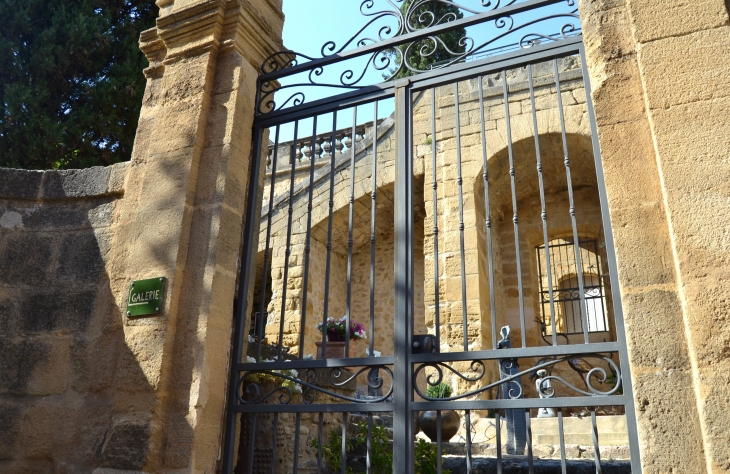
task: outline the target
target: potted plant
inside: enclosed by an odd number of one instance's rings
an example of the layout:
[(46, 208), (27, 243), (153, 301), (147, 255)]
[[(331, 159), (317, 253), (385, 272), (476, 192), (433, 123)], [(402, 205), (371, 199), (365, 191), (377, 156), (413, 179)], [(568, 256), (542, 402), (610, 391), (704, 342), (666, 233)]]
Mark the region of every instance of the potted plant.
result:
[[(460, 425), (460, 416), (455, 410), (441, 410), (441, 442), (448, 442), (459, 431)], [(437, 411), (424, 411), (419, 413), (418, 420), (419, 425), (424, 434), (433, 442), (437, 442), (438, 428)], [(439, 399), (448, 398), (452, 395), (453, 388), (447, 383), (442, 382), (436, 385), (427, 387), (426, 396), (430, 399)]]
[[(348, 317), (344, 316), (337, 320), (331, 317), (327, 319), (327, 323), (325, 329), (328, 342), (344, 342), (346, 338), (347, 318)], [(367, 335), (362, 324), (350, 321), (350, 340), (356, 340), (365, 339)], [(323, 322), (318, 322), (316, 327), (319, 332), (322, 332), (323, 328)]]
[[(263, 370), (259, 372), (255, 372), (247, 375), (244, 382), (246, 384), (253, 383), (263, 386), (261, 396), (266, 394), (263, 390), (270, 389), (280, 386), (288, 388), (292, 395), (297, 393), (302, 394), (302, 387), (297, 383), (284, 377), (280, 377), (278, 374), (297, 379), (298, 377), (298, 371), (294, 369), (282, 369), (280, 370)], [(256, 363), (256, 359), (250, 356), (246, 356), (248, 363)], [(261, 359), (260, 362), (267, 363), (275, 360)]]

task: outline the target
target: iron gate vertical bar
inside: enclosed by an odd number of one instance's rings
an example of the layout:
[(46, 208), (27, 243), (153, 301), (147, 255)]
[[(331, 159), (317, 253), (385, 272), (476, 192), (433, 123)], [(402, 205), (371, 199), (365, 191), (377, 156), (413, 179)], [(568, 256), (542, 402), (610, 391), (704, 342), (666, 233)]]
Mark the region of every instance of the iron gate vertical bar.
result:
[(526, 409), (525, 412), (526, 434), (527, 444), (526, 442), (527, 448), (528, 474), (534, 474), (534, 463), (532, 447), (533, 443), (532, 431), (530, 415), (530, 409)]
[(518, 215), (518, 203), (516, 187), (515, 166), (511, 128), (511, 119), (509, 103), (509, 89), (506, 69), (501, 72), (505, 113), (505, 127), (507, 138), (507, 144), (509, 163), (509, 172), (510, 176), (513, 218), (512, 217), (515, 238), (516, 272), (518, 287), (521, 341), (523, 348), (527, 347), (525, 324), (524, 290), (522, 278), (522, 273), (519, 226)]
[(501, 418), (500, 411), (496, 409), (495, 414), (495, 420), (496, 442), (496, 457), (497, 461), (496, 470), (497, 474), (503, 474), (502, 457), (501, 450), (502, 452), (501, 429)]
[(296, 432), (294, 443), (294, 451), (293, 470), (293, 474), (298, 474), (298, 469), (299, 461), (298, 463), (299, 454), (300, 432), (301, 418), (301, 414), (297, 413), (295, 417), (295, 434)]
[(394, 250), (395, 301), (394, 308), (394, 354), (395, 358), (394, 379), (398, 381), (394, 388), (393, 449), (393, 474), (412, 474), (413, 468), (410, 402), (412, 398), (412, 372), (410, 364), (411, 340), (413, 266), (413, 214), (411, 205), (413, 176), (411, 154), (411, 91), (409, 85), (410, 81), (406, 78), (395, 82), (396, 151), (395, 155)]
[[(290, 162), (291, 168), (289, 182), (289, 190), (287, 230), (285, 250), (285, 258), (283, 276), (283, 281), (288, 282), (289, 269), (290, 265), (291, 248), (293, 209), (293, 203), (295, 176), (296, 156), (295, 152), (298, 142), (298, 127), (299, 121), (294, 121), (294, 129), (293, 140), (290, 146)], [(285, 284), (282, 286), (281, 307), (279, 326), (278, 345), (283, 346), (286, 311), (287, 291), (289, 285)], [(300, 351), (299, 358), (304, 357)], [(261, 362), (258, 358), (256, 362)]]
[(237, 415), (237, 413), (231, 409), (237, 397), (238, 383), (238, 374), (236, 367), (242, 357), (248, 301), (247, 297), (250, 271), (256, 260), (257, 254), (254, 250), (254, 243), (258, 242), (257, 227), (259, 203), (258, 197), (261, 154), (263, 138), (263, 129), (257, 126), (254, 130), (254, 142), (250, 173), (243, 240), (243, 251), (240, 268), (238, 295), (236, 302), (234, 315), (233, 346), (230, 364), (230, 374), (227, 398), (226, 430), (225, 434), (223, 464), (222, 469), (223, 473), (231, 473), (233, 469)]
[(437, 446), (437, 463), (437, 474), (443, 474), (442, 461), (442, 441), (442, 412), (443, 411), (439, 410), (436, 412), (437, 416), (436, 430), (437, 438), (436, 442)]
[(579, 53), (586, 99), (586, 103), (589, 119), (599, 194), (604, 233), (606, 257), (608, 261), (609, 275), (612, 291), (614, 311), (614, 320), (619, 348), (619, 357), (621, 372), (621, 379), (625, 400), (625, 413), (629, 442), (632, 474), (642, 474), (638, 436), (638, 430), (628, 356), (621, 298), (613, 236), (610, 218), (597, 129), (595, 114), (593, 109), (590, 84), (586, 62), (584, 46), (582, 42), (579, 46)]
[(558, 430), (560, 447), (561, 459), (561, 474), (567, 474), (566, 457), (566, 452), (564, 435), (563, 416), (563, 410), (561, 407), (558, 411)]
[[(579, 236), (575, 210), (575, 201), (573, 191), (572, 178), (572, 174), (570, 166), (570, 157), (567, 139), (563, 105), (562, 101), (560, 79), (558, 64), (555, 58), (553, 62), (554, 75), (556, 86), (556, 95), (559, 112), (564, 159), (564, 166), (566, 171), (566, 175), (569, 203), (569, 213), (571, 217), (571, 224), (573, 236), (573, 243), (575, 256), (576, 276), (578, 281), (580, 302), (579, 303), (579, 315), (582, 315), (585, 311), (584, 307), (582, 267)], [(573, 324), (573, 331), (567, 330), (568, 322), (566, 317), (565, 324), (565, 330), (568, 332), (574, 332), (575, 328), (575, 310), (572, 314)], [(589, 342), (587, 327), (584, 327), (584, 344)], [(590, 115), (592, 113), (590, 102), (587, 102), (587, 107)], [(562, 255), (560, 255), (560, 262), (564, 261)], [(583, 76), (584, 82), (587, 76)], [(549, 284), (553, 285), (552, 280)]]
[[(535, 151), (541, 206), (541, 217), (543, 225), (543, 235), (545, 251), (545, 262), (548, 281), (552, 282), (552, 273), (549, 249), (549, 236), (546, 197), (543, 173), (542, 157), (540, 150), (540, 139), (535, 97), (532, 64), (527, 65), (531, 112), (533, 127), (533, 133), (535, 145)], [(548, 287), (549, 305), (552, 330), (552, 339), (553, 345), (557, 345), (557, 338), (555, 324), (555, 310), (553, 288), (552, 283)], [(541, 305), (543, 312), (543, 326), (544, 324), (544, 304), (541, 291), (540, 293)], [(540, 287), (542, 291), (542, 278), (540, 278)], [(540, 262), (537, 269), (541, 269)]]
[(603, 474), (600, 455), (600, 449), (598, 433), (596, 417), (596, 411), (594, 406), (590, 411), (591, 417), (591, 429), (592, 439), (594, 450), (594, 461), (596, 468), (596, 474)]
[(367, 433), (366, 454), (366, 474), (372, 474), (372, 435), (373, 417), (373, 413), (368, 413), (368, 429)]
[(463, 338), (463, 350), (467, 353), (469, 344), (468, 337), (468, 326), (467, 303), (466, 282), (464, 242), (463, 195), (462, 158), (461, 153), (461, 135), (460, 112), (459, 93), (458, 80), (454, 84), (455, 129), (457, 173), (458, 196), (459, 236), (461, 291), (462, 314)]
[[(459, 81), (454, 81), (455, 124), (456, 149), (457, 167), (458, 204), (459, 226), (459, 238), (461, 277), (462, 319), (463, 332), (464, 352), (468, 352), (469, 348), (468, 333), (467, 296), (466, 285), (464, 223), (463, 186), (462, 165), (461, 142), (460, 106), (459, 95)], [(467, 474), (471, 474), (472, 470), (471, 465), (471, 435), (470, 412), (468, 409), (465, 413), (465, 424), (466, 454), (465, 458)]]
[[(347, 474), (347, 448), (348, 440), (347, 433), (348, 413), (343, 411), (342, 415), (341, 438), (341, 474)], [(354, 136), (353, 138), (353, 145), (354, 143)]]
[[(308, 287), (311, 246), (312, 207), (314, 184), (313, 185), (316, 154), (317, 114), (312, 117), (313, 122), (312, 129), (312, 136), (310, 144), (309, 166), (310, 170), (309, 178), (307, 215), (307, 219), (305, 235), (304, 260), (304, 270), (302, 288), (302, 301), (300, 321), (300, 330), (299, 357), (301, 360), (304, 356), (305, 338), (305, 331), (301, 329), (306, 327), (307, 304), (309, 293)], [(279, 346), (283, 346), (283, 341), (281, 341)], [(307, 144), (304, 141), (303, 145)]]
[[(278, 154), (280, 131), (280, 127), (278, 124), (275, 129), (275, 136), (272, 165), (271, 177), (270, 181), (269, 206), (266, 217), (266, 231), (263, 270), (264, 277), (273, 255), (270, 248), (271, 230), (273, 212), (272, 205), (274, 198), (275, 182)], [(265, 297), (268, 280), (265, 276), (262, 280), (261, 296), (260, 299), (259, 314), (262, 315), (268, 311)], [(261, 341), (263, 338), (263, 334), (257, 333), (258, 340), (257, 343), (257, 351), (256, 360), (260, 360), (261, 354)], [(257, 323), (257, 325), (262, 325), (261, 332), (265, 332), (265, 323), (262, 321)], [(281, 359), (281, 344), (278, 353), (278, 358)], [(253, 330), (259, 331), (258, 327)]]
[(376, 217), (377, 203), (376, 199), (377, 195), (377, 147), (378, 135), (377, 131), (378, 123), (378, 102), (374, 101), (372, 143), (373, 150), (371, 174), (371, 185), (372, 189), (371, 194), (371, 221), (370, 276), (370, 290), (369, 333), (369, 357), (374, 357), (374, 338), (375, 316), (374, 312), (375, 308), (375, 274), (376, 252)]
[(432, 190), (433, 212), (433, 238), (434, 256), (433, 260), (434, 270), (434, 300), (435, 332), (436, 346), (440, 352), (441, 342), (440, 306), (439, 259), (438, 261), (439, 249), (438, 242), (439, 232), (438, 193), (437, 164), (437, 149), (436, 116), (436, 87), (430, 88), (431, 94), (431, 135), (432, 167)]
[(483, 75), (478, 76), (479, 100), (480, 132), (482, 152), (483, 168), (482, 174), (485, 200), (485, 226), (487, 242), (487, 253), (489, 284), (489, 289), (492, 348), (497, 349), (496, 297), (494, 281), (493, 245), (492, 236), (491, 210), (489, 194), (489, 180), (487, 150), (487, 143), (484, 120), (485, 114), (484, 103), (483, 80)]
[(334, 189), (335, 185), (334, 181), (336, 166), (335, 168), (336, 151), (337, 109), (332, 112), (332, 129), (330, 143), (330, 176), (329, 183), (328, 216), (325, 275), (323, 305), (323, 312), (321, 338), (322, 347), (321, 351), (322, 357), (326, 357), (327, 351), (327, 321), (329, 313), (329, 308), (330, 274), (332, 255), (332, 235), (334, 199)]
[(349, 150), (350, 156), (350, 190), (349, 203), (348, 226), (348, 241), (347, 268), (346, 279), (347, 285), (345, 323), (345, 357), (350, 358), (350, 335), (352, 292), (353, 249), (354, 242), (353, 237), (355, 190), (356, 156), (356, 134), (357, 112), (357, 106), (353, 106), (353, 112), (351, 138)]

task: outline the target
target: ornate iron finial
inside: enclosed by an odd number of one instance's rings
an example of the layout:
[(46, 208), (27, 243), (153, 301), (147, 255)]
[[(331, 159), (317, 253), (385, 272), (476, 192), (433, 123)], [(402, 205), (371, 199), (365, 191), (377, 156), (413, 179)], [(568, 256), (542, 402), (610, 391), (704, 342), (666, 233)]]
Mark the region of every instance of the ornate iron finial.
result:
[[(410, 75), (448, 67), (471, 59), (477, 55), (492, 55), (496, 41), (511, 43), (502, 52), (512, 49), (534, 48), (546, 43), (563, 41), (582, 33), (575, 0), (554, 0), (534, 6), (532, 15), (516, 15), (506, 7), (513, 6), (519, 0), (480, 0), (480, 6), (465, 6), (461, 0), (414, 0), (407, 8), (403, 8), (403, 0), (385, 0), (389, 6), (370, 0), (361, 0), (360, 13), (368, 20), (348, 39), (338, 42), (331, 40), (324, 43), (318, 54), (309, 55), (290, 50), (279, 51), (266, 58), (260, 67), (264, 77), (260, 80), (257, 113), (264, 114), (301, 105), (307, 101), (302, 88), (309, 86), (342, 89), (357, 89), (370, 85), (372, 75), (366, 74), (370, 70), (378, 71), (386, 82), (405, 72)], [(471, 26), (478, 23), (485, 36), (472, 37), (465, 27), (465, 21)], [(457, 44), (444, 40), (444, 34), (459, 31)], [(282, 78), (298, 75), (294, 83), (281, 83)], [(274, 101), (274, 92), (288, 90), (278, 101)], [(407, 34), (410, 40), (404, 42), (400, 37)], [(357, 57), (356, 62), (346, 62)]]
[(497, 344), (497, 348), (500, 349), (508, 348), (512, 348), (511, 344), (510, 335), (511, 329), (509, 325), (508, 325), (501, 328), (500, 333), (502, 338)]

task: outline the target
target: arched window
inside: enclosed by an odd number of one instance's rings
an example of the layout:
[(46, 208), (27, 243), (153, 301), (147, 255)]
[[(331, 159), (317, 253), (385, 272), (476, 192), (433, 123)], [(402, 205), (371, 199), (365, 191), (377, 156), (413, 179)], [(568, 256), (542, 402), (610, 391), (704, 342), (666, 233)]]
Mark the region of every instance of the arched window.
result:
[[(552, 334), (552, 315), (555, 315), (556, 332), (566, 334), (582, 334), (585, 320), (589, 332), (602, 332), (609, 331), (607, 318), (606, 295), (601, 271), (603, 267), (598, 249), (598, 242), (593, 239), (581, 239), (577, 254), (573, 239), (555, 239), (549, 242), (547, 254), (543, 245), (536, 249), (537, 253), (540, 287), (540, 300), (542, 324), (544, 334)], [(552, 289), (552, 306), (550, 297)]]
[[(558, 306), (558, 314), (564, 321), (564, 332), (570, 334), (583, 333), (583, 316), (580, 311), (581, 297), (579, 281), (577, 276), (570, 276), (560, 280), (559, 291), (553, 297)], [(597, 275), (593, 274), (583, 274), (583, 298), (586, 318), (589, 332), (602, 332), (608, 330), (606, 319), (606, 308), (602, 285)]]

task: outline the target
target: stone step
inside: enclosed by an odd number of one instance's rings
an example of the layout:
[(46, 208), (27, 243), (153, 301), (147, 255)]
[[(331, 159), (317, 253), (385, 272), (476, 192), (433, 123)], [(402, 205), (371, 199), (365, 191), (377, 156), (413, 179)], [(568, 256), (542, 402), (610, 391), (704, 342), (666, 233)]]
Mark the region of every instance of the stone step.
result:
[[(626, 460), (630, 459), (630, 451), (629, 446), (600, 446), (599, 450), (600, 458), (607, 461), (612, 460)], [(594, 456), (594, 447), (574, 444), (565, 444), (565, 451), (566, 459), (580, 459), (593, 461)], [(560, 459), (561, 455), (560, 446), (534, 444), (532, 449), (534, 459)], [(477, 456), (496, 457), (497, 451), (496, 444), (480, 443), (473, 443), (471, 449), (472, 456)], [(464, 443), (442, 443), (442, 452), (444, 455), (465, 456), (466, 450)], [(508, 456), (505, 452), (505, 445), (502, 446), (503, 455)]]
[[(521, 474), (530, 472), (527, 456), (515, 456), (505, 455), (502, 460), (502, 474)], [(497, 459), (489, 457), (475, 457), (472, 460), (471, 474), (491, 474), (497, 472)], [(534, 459), (533, 464), (533, 474), (560, 474), (562, 470), (560, 460), (550, 459)], [(567, 472), (574, 474), (595, 474), (596, 468), (594, 461), (590, 460), (571, 459), (566, 461)], [(631, 474), (630, 460), (620, 461), (601, 461), (602, 474)], [(442, 468), (450, 470), (452, 474), (467, 474), (466, 458), (462, 456), (445, 456)]]
[[(502, 459), (502, 474), (526, 474), (530, 472), (529, 462), (526, 456), (504, 455)], [(497, 472), (497, 458), (491, 457), (473, 456), (471, 474), (492, 474)], [(534, 459), (532, 471), (535, 474), (562, 474), (561, 460), (557, 459)], [(571, 474), (595, 474), (596, 470), (595, 461), (586, 459), (567, 459), (566, 464), (567, 471)], [(601, 461), (601, 467), (603, 474), (631, 474), (630, 460), (612, 460), (610, 461)], [(466, 456), (452, 456), (443, 456), (443, 469), (448, 469), (453, 474), (467, 474)], [(365, 453), (354, 453), (348, 456), (347, 465), (352, 468), (354, 472), (364, 472), (366, 459)]]

